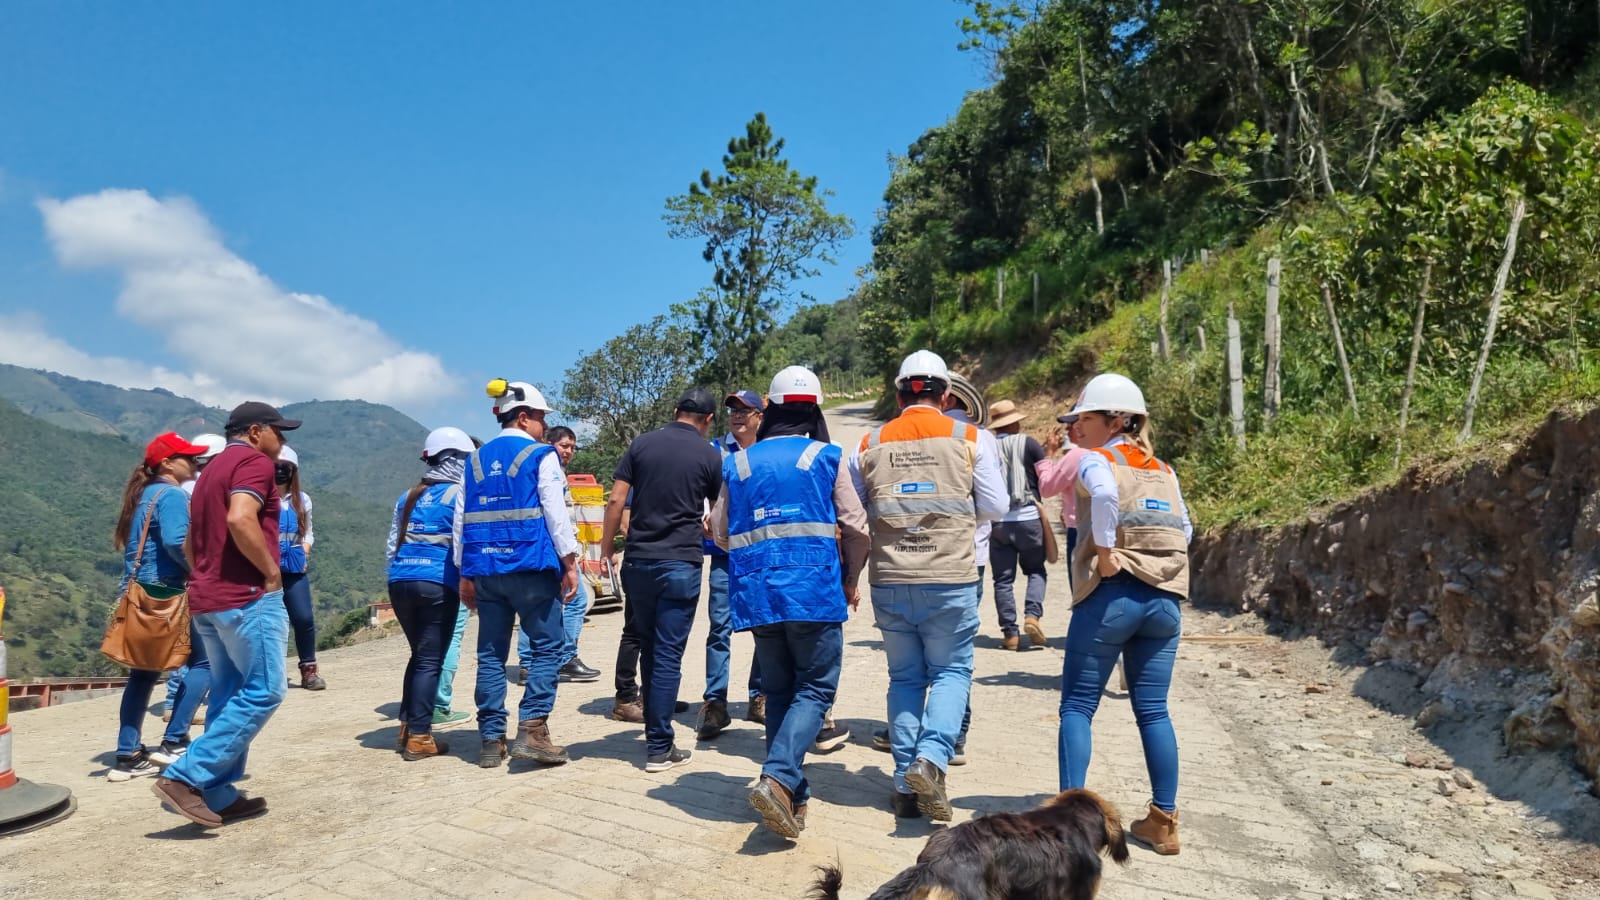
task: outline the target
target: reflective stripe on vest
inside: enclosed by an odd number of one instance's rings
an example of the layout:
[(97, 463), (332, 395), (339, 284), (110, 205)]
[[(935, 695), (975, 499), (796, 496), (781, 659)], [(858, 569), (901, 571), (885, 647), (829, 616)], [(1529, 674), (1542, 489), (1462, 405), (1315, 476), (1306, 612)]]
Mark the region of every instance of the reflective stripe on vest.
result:
[(836, 533), (836, 525), (831, 523), (815, 523), (795, 522), (760, 526), (738, 534), (729, 534), (729, 550), (748, 547), (765, 540), (804, 537), (817, 537), (833, 539)]
[(975, 514), (975, 504), (970, 500), (927, 498), (916, 499), (869, 501), (867, 505), (868, 515), (876, 517), (898, 515), (952, 515)]
[(508, 522), (541, 520), (544, 514), (541, 507), (479, 511), (464, 513), (462, 520), (464, 524), (469, 524), (491, 522)]

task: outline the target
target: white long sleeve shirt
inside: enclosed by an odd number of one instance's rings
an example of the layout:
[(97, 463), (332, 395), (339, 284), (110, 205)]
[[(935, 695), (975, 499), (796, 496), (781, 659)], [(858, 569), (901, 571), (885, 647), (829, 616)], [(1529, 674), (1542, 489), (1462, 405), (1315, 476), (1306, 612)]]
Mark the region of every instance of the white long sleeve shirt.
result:
[[(580, 552), (574, 524), (568, 512), (566, 495), (567, 483), (558, 455), (552, 451), (542, 457), (539, 464), (537, 490), (544, 523), (549, 532), (557, 557), (563, 558)], [(452, 532), (453, 554), (456, 566), (460, 568), (462, 557), (462, 529), (466, 489), (457, 494)], [(508, 437), (533, 442), (534, 438), (517, 428), (504, 428), (497, 437)]]
[[(1003, 474), (999, 470), (999, 455), (998, 442), (993, 433), (979, 426), (964, 410), (958, 409), (945, 410), (944, 415), (954, 420), (973, 425), (978, 428), (979, 458), (985, 457), (994, 461), (996, 474), (1003, 478)], [(979, 518), (975, 529), (976, 552), (976, 562), (979, 567), (986, 567), (988, 563), (990, 540), (993, 524), (992, 520)], [(975, 463), (975, 482), (978, 477)]]
[[(1092, 521), (1088, 524), (1096, 546), (1106, 548), (1117, 547), (1116, 534), (1120, 518), (1120, 494), (1110, 462), (1100, 453), (1091, 452), (1084, 454), (1079, 464), (1079, 481), (1088, 490), (1091, 500), (1090, 508)], [(1186, 539), (1192, 540), (1193, 528), (1179, 484), (1179, 503)], [(1109, 447), (1132, 443), (1120, 435), (1102, 446)], [(1086, 523), (1079, 521), (1077, 526), (1082, 529)], [(1068, 497), (1065, 502), (1075, 502), (1073, 498)]]

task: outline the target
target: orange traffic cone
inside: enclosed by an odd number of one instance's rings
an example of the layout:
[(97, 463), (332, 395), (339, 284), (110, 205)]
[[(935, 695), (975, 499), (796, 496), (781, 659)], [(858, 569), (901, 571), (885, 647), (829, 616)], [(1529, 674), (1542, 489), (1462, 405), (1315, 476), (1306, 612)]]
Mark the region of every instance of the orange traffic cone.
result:
[[(12, 762), (12, 730), (8, 724), (9, 684), (6, 674), (6, 647), (0, 630), (0, 837), (26, 832), (52, 824), (69, 816), (76, 810), (77, 804), (70, 790), (61, 786), (36, 784), (16, 777)], [(2, 621), (5, 603), (4, 589), (0, 587), (0, 621)]]

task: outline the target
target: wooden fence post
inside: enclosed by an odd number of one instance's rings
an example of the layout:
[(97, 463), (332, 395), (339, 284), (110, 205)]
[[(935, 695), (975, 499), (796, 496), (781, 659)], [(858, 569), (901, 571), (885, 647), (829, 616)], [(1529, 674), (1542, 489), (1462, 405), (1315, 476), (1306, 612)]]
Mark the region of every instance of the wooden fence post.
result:
[(1325, 279), (1321, 284), (1321, 290), (1330, 323), (1338, 358), (1352, 411), (1359, 414), (1359, 406), (1351, 372), (1329, 284)]
[(997, 285), (997, 310), (1003, 310), (1003, 306), (1005, 290), (1005, 267), (998, 268)]
[(1160, 356), (1163, 360), (1170, 359), (1170, 344), (1168, 330), (1169, 302), (1173, 276), (1173, 261), (1167, 258), (1164, 262), (1163, 269), (1164, 278), (1160, 302), (1158, 339)]
[(1207, 351), (1207, 347), (1206, 334), (1203, 325), (1197, 325), (1196, 327), (1199, 349), (1202, 354)]
[(1424, 327), (1425, 311), (1430, 289), (1433, 260), (1430, 256), (1426, 261), (1415, 321), (1413, 338), (1405, 381), (1401, 404), (1398, 433), (1394, 464), (1396, 469), (1400, 467), (1402, 460), (1404, 437), (1408, 422), (1409, 407), (1414, 387), (1416, 366), (1418, 362)]
[(1274, 257), (1269, 259), (1267, 267), (1266, 307), (1265, 320), (1265, 361), (1263, 430), (1269, 431), (1281, 405), (1281, 332), (1280, 297), (1281, 259)]
[(1233, 305), (1229, 303), (1227, 326), (1227, 345), (1230, 409), (1232, 430), (1239, 448), (1243, 450), (1245, 446), (1244, 396), (1242, 366), (1242, 344), (1239, 320), (1235, 317)]
[(1034, 316), (1037, 317), (1039, 313), (1039, 303), (1040, 283), (1039, 274), (1035, 271), (1031, 273), (1032, 289), (1033, 311)]
[(1474, 415), (1482, 380), (1495, 335), (1498, 317), (1511, 267), (1515, 256), (1519, 231), (1526, 212), (1525, 200), (1519, 197), (1514, 205), (1511, 224), (1506, 237), (1504, 255), (1496, 277), (1489, 310), (1484, 341), (1475, 368), (1465, 409), (1465, 423), (1456, 443), (1463, 443), (1471, 437)]

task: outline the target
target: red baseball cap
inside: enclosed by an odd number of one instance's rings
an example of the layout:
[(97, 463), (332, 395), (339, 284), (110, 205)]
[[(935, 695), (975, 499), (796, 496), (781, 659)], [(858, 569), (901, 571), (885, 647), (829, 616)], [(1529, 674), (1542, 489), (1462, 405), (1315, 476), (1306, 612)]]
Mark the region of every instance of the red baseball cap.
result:
[(150, 441), (145, 449), (144, 462), (147, 467), (154, 468), (173, 456), (185, 456), (196, 457), (209, 453), (209, 448), (203, 445), (190, 443), (173, 431), (158, 436)]

